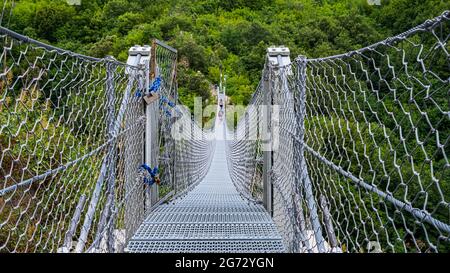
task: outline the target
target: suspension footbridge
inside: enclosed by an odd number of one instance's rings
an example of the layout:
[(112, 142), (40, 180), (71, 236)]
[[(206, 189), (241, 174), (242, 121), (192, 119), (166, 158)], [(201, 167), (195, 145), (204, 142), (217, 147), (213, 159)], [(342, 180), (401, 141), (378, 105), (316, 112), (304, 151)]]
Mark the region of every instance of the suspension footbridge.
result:
[[(178, 99), (177, 66), (177, 50), (156, 39), (149, 46), (135, 46), (130, 49), (127, 63), (122, 63), (111, 57), (100, 59), (75, 53), (39, 42), (0, 25), (0, 252), (370, 252), (450, 252), (450, 92), (450, 65), (449, 61), (450, 11), (398, 35), (361, 49), (339, 55), (313, 59), (302, 56), (293, 58), (287, 47), (268, 47), (260, 82), (251, 100), (235, 123), (233, 105), (217, 108), (213, 126), (206, 129)], [(225, 88), (222, 83), (218, 97), (225, 99)]]
[(224, 122), (217, 118), (215, 126), (215, 136), (216, 140), (214, 154), (208, 174), (196, 187), (184, 195), (179, 197), (168, 204), (162, 205), (149, 215), (131, 239), (128, 245), (128, 251), (133, 252), (239, 252), (247, 253), (252, 252), (283, 252), (282, 238), (270, 216), (261, 204), (256, 204), (242, 197), (234, 186), (228, 173), (224, 135)]

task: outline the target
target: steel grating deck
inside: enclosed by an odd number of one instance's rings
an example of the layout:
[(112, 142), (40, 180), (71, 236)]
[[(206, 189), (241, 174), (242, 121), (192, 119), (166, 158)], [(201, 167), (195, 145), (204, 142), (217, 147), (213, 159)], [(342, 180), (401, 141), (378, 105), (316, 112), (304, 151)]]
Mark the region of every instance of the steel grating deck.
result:
[(129, 242), (127, 248), (127, 252), (155, 252), (159, 253), (170, 252), (186, 253), (191, 252), (229, 252), (238, 253), (261, 252), (284, 252), (281, 236), (270, 216), (263, 207), (242, 197), (235, 188), (229, 176), (225, 148), (226, 142), (217, 136), (223, 136), (223, 125), (220, 121), (216, 121), (216, 147), (214, 157), (209, 171), (205, 179), (192, 190), (183, 196), (179, 197), (168, 204), (159, 205), (143, 222)]

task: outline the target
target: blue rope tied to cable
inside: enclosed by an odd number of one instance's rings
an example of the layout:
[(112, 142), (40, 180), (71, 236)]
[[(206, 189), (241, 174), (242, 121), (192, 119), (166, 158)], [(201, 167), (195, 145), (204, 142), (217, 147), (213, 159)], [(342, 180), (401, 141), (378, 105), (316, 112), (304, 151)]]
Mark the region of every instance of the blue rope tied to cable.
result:
[[(160, 88), (162, 80), (161, 81), (161, 77), (158, 77), (154, 79), (151, 85), (150, 87), (149, 85), (149, 92), (152, 93), (157, 93)], [(142, 90), (138, 89), (135, 94), (135, 97), (142, 97), (144, 94), (143, 95)]]
[(163, 110), (167, 116), (171, 117), (172, 115), (171, 109), (170, 109), (164, 105), (166, 104), (171, 108), (177, 110), (175, 107), (176, 107), (176, 103), (167, 98), (166, 96), (162, 95), (160, 97), (160, 105), (159, 105), (162, 110), (163, 108)]
[(146, 164), (142, 164), (139, 169), (144, 172), (147, 171), (149, 175), (144, 177), (144, 184), (146, 184), (150, 186), (156, 183), (158, 185), (160, 184), (160, 180), (158, 175), (159, 171), (158, 167), (154, 167), (153, 169), (149, 166)]
[(170, 107), (174, 108), (176, 105), (175, 103), (170, 100), (166, 97), (165, 96), (161, 96), (160, 103), (167, 103)]
[[(176, 103), (172, 101), (165, 96), (164, 95), (160, 95), (160, 104), (159, 102), (160, 109), (162, 109), (167, 116), (171, 117), (172, 115), (171, 110), (164, 106), (166, 103), (169, 107), (174, 108), (176, 107)], [(152, 93), (158, 93), (159, 90), (161, 86), (162, 81), (161, 77), (156, 77), (149, 88), (149, 92)], [(135, 96), (137, 97), (141, 97), (144, 95), (140, 89), (136, 91)]]
[(150, 93), (154, 92), (154, 93), (158, 92), (159, 89), (161, 85), (161, 79), (162, 78), (159, 77), (155, 78), (150, 87), (149, 90)]

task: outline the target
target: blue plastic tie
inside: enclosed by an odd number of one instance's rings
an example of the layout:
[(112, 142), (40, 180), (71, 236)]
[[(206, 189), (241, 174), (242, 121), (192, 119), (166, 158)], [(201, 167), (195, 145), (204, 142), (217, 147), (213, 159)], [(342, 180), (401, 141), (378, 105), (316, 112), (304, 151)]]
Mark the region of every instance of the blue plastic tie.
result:
[(150, 186), (156, 183), (156, 179), (155, 179), (157, 176), (159, 171), (158, 167), (154, 167), (153, 169), (149, 166), (146, 164), (144, 164), (140, 166), (140, 169), (143, 170), (147, 171), (150, 176), (151, 177), (144, 177), (144, 183), (149, 185)]
[(162, 78), (159, 77), (155, 78), (153, 82), (152, 83), (152, 84), (149, 89), (149, 92), (157, 92), (159, 89), (161, 85), (161, 79)]

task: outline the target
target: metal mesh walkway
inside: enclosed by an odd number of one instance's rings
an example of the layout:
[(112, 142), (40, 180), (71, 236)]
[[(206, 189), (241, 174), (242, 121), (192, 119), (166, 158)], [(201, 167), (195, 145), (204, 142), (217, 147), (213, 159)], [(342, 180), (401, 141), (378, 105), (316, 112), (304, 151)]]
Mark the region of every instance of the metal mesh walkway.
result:
[(214, 157), (209, 172), (202, 182), (197, 185), (194, 189), (183, 196), (177, 198), (168, 204), (162, 205), (155, 209), (146, 219), (129, 242), (128, 247), (128, 252), (257, 252), (283, 252), (282, 238), (271, 218), (262, 205), (255, 203), (244, 198), (240, 195), (234, 186), (229, 175), (226, 156), (223, 122), (216, 120), (216, 147)]

